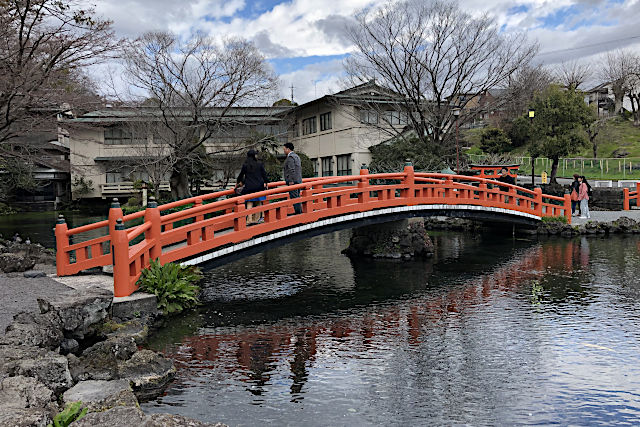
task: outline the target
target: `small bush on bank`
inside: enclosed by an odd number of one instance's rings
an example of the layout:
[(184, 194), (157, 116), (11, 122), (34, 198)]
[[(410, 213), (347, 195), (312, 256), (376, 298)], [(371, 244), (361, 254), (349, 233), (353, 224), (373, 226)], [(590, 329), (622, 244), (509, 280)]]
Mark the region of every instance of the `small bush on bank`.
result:
[(556, 217), (542, 217), (541, 219), (543, 223), (558, 223), (556, 222), (563, 223), (567, 224), (567, 218), (564, 216), (560, 216)]
[(199, 303), (198, 296), (200, 289), (195, 283), (199, 282), (202, 278), (201, 272), (197, 267), (191, 266), (182, 266), (178, 264), (170, 263), (162, 265), (153, 259), (149, 268), (143, 270), (141, 276), (137, 282), (141, 290), (154, 294), (157, 298), (158, 302), (158, 307), (165, 315), (173, 313), (178, 313)]

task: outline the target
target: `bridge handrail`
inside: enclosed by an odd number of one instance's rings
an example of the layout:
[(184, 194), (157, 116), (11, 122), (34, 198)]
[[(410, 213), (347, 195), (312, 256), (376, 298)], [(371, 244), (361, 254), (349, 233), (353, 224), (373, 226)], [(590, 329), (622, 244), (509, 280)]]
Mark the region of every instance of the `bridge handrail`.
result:
[[(262, 191), (244, 195), (235, 195), (234, 190), (223, 190), (160, 205), (152, 201), (146, 210), (124, 216), (117, 200), (111, 207), (108, 219), (68, 230), (63, 218), (56, 227), (58, 275), (74, 274), (83, 269), (114, 263), (114, 291), (118, 296), (127, 295), (136, 290), (136, 279), (152, 258), (165, 262), (174, 261), (197, 255), (201, 251), (243, 241), (265, 233), (327, 217), (388, 207), (424, 204), (467, 204), (501, 208), (532, 214), (538, 217), (564, 215), (571, 222), (569, 195), (561, 197), (543, 194), (540, 188), (532, 190), (488, 178), (432, 173), (415, 173), (410, 165), (401, 172), (369, 174), (365, 168), (357, 175), (306, 178), (301, 184), (287, 185), (282, 181), (271, 183)], [(109, 235), (69, 245), (69, 236), (108, 226)], [(259, 213), (264, 216), (265, 223), (248, 228), (247, 215)], [(265, 197), (268, 203), (248, 208), (244, 207), (246, 200)], [(288, 217), (295, 203), (303, 207), (303, 215)], [(125, 228), (125, 222), (143, 218), (143, 223)], [(301, 190), (300, 197), (295, 199), (289, 198), (292, 190)], [(113, 253), (103, 253), (103, 247), (108, 242)], [(188, 207), (176, 212), (166, 212), (178, 207)], [(130, 243), (143, 235), (143, 239), (137, 244)], [(77, 259), (72, 262), (72, 251)]]

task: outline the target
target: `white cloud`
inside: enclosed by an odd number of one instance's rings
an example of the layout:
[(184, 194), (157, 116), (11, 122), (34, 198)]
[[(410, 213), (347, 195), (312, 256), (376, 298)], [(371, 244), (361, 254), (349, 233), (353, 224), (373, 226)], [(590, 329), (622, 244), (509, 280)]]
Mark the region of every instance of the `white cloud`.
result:
[(291, 96), (291, 91), (290, 87), (293, 83), (294, 89), (294, 101), (301, 104), (320, 97), (340, 91), (341, 87), (340, 83), (343, 69), (342, 60), (333, 60), (309, 65), (308, 65), (299, 70), (284, 74), (280, 76), (282, 84), (282, 97), (289, 99)]

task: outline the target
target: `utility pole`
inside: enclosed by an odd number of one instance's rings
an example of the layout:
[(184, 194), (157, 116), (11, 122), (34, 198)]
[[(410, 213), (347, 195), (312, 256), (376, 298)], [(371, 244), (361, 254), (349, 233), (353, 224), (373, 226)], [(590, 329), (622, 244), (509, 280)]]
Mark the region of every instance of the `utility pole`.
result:
[(294, 87), (292, 82), (291, 84), (291, 88), (290, 86), (291, 92), (291, 102), (293, 105), (294, 101)]

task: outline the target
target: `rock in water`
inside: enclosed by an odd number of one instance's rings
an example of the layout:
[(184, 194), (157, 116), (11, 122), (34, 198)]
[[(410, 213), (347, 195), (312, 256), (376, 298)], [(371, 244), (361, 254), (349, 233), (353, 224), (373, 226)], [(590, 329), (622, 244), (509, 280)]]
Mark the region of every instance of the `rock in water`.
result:
[(401, 220), (377, 225), (354, 228), (349, 247), (342, 252), (350, 256), (363, 256), (377, 258), (402, 259), (410, 259), (414, 257), (427, 257), (432, 255), (434, 250), (432, 241), (427, 234), (422, 220), (414, 221)]

